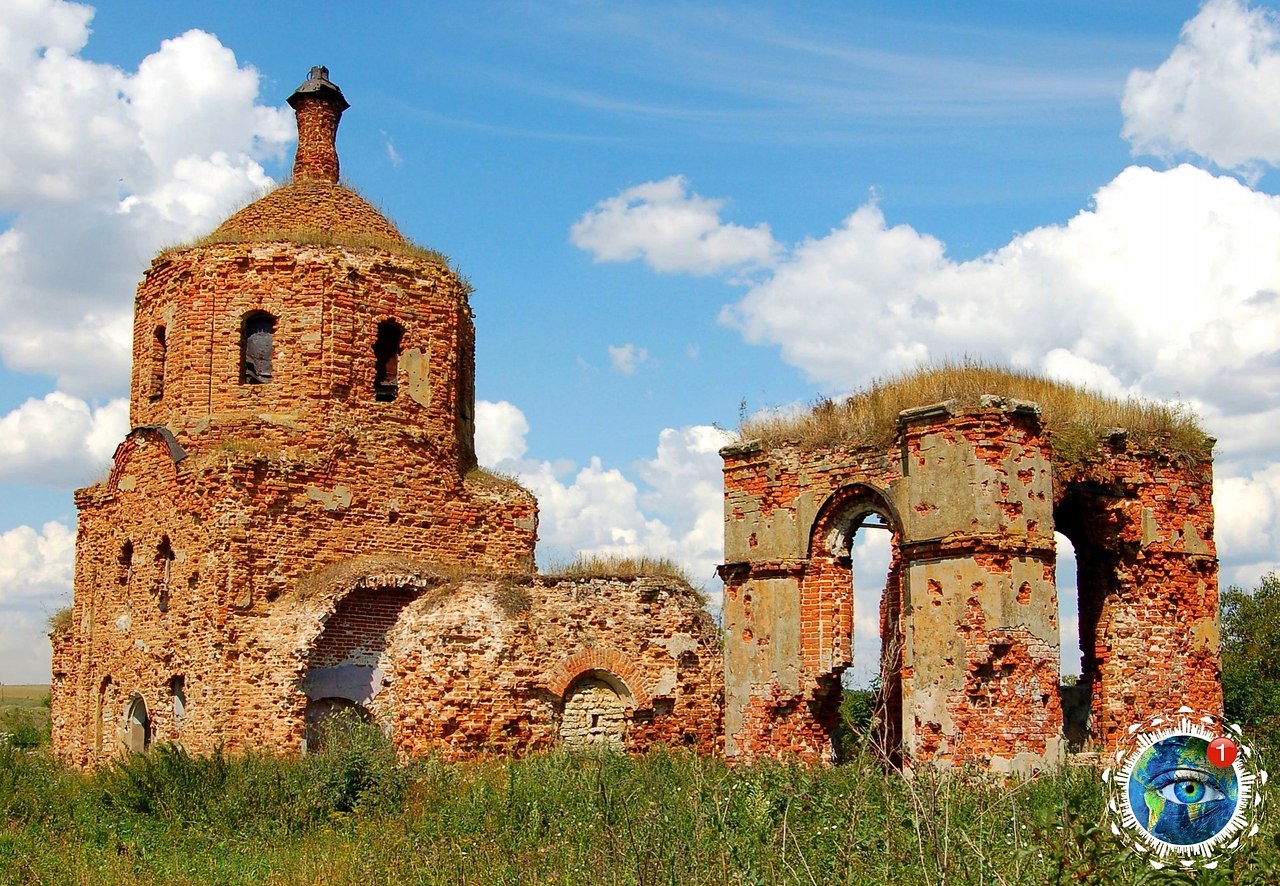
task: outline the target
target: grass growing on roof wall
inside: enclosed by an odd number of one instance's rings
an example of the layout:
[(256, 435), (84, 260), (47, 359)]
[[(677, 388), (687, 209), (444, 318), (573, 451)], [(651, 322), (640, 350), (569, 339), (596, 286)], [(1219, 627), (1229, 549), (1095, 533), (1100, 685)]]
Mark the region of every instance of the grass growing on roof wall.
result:
[(1024, 371), (970, 361), (924, 367), (873, 381), (869, 387), (841, 401), (819, 400), (812, 408), (795, 413), (776, 413), (744, 418), (738, 431), (741, 441), (757, 440), (767, 447), (791, 442), (807, 448), (849, 444), (882, 448), (893, 440), (900, 411), (954, 399), (961, 410), (976, 408), (985, 394), (1034, 402), (1040, 406), (1042, 419), (1053, 436), (1056, 457), (1066, 462), (1081, 462), (1097, 451), (1101, 439), (1111, 428), (1123, 428), (1138, 445), (1157, 444), (1169, 455), (1195, 461), (1207, 458), (1211, 446), (1192, 411), (1182, 405), (1132, 399), (1122, 400)]
[(333, 246), (352, 248), (373, 248), (396, 254), (424, 260), (453, 271), (449, 258), (441, 252), (406, 241), (399, 241), (375, 235), (311, 229), (291, 229), (285, 230), (269, 230), (247, 234), (236, 232), (215, 232), (183, 246), (170, 247), (174, 249), (192, 248), (226, 244), (251, 243), (285, 241), (302, 245)]
[[(391, 253), (429, 261), (449, 270), (459, 279), (468, 292), (472, 291), (469, 281), (452, 265), (448, 256), (437, 250), (415, 244), (407, 238), (395, 239), (376, 235), (311, 228), (294, 228), (258, 231), (250, 234), (224, 230), (220, 227), (206, 236), (164, 249), (162, 253), (190, 248), (228, 244), (284, 241), (308, 245), (380, 249)], [(295, 184), (291, 178), (286, 178), (278, 184), (258, 190), (231, 214), (228, 219), (275, 192)], [(358, 197), (381, 215), (385, 216), (380, 207), (374, 204), (349, 182), (344, 181), (331, 187), (346, 191)]]
[(969, 773), (921, 773), (911, 780), (884, 771), (868, 756), (831, 769), (769, 764), (735, 767), (680, 751), (658, 751), (642, 757), (555, 753), (518, 760), (460, 764), (428, 760), (399, 765), (377, 728), (349, 726), (319, 753), (305, 758), (193, 756), (167, 745), (87, 775), (68, 770), (45, 756), (0, 747), (0, 883), (297, 884), (672, 884), (911, 884), (1209, 883), (1276, 882), (1280, 869), (1274, 822), (1238, 856), (1199, 880), (1151, 871), (1098, 825), (1103, 800), (1099, 780), (1089, 769), (1027, 782), (1003, 782)]
[(592, 555), (579, 557), (566, 565), (550, 566), (543, 576), (551, 579), (564, 578), (604, 578), (671, 577), (691, 584), (688, 575), (676, 562), (668, 558), (645, 556), (634, 557), (619, 555)]

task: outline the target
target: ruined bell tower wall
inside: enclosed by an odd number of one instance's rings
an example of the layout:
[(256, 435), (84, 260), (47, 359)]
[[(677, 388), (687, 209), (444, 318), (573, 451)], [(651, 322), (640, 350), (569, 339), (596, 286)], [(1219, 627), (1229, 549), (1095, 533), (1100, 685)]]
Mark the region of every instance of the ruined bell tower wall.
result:
[(1087, 634), (1086, 678), (1092, 685), (1093, 718), (1085, 727), (1092, 747), (1110, 747), (1117, 735), (1115, 725), (1185, 701), (1212, 711), (1220, 708), (1214, 614), (1217, 597), (1209, 502), (1210, 469), (1119, 444), (1082, 467), (1055, 460), (1053, 442), (1034, 405), (985, 396), (981, 409), (960, 409), (952, 402), (903, 411), (890, 447), (741, 444), (724, 448), (726, 501), (725, 625), (726, 753), (731, 757), (794, 755), (829, 760), (842, 672), (852, 663), (853, 585), (849, 545), (869, 515), (876, 515), (892, 534), (892, 559), (881, 604), (882, 652), (878, 739), (887, 758), (898, 764), (978, 765), (997, 770), (1027, 772), (1060, 764), (1067, 750), (1059, 677), (1060, 653), (1054, 529), (1075, 537), (1081, 562), (1081, 634)]

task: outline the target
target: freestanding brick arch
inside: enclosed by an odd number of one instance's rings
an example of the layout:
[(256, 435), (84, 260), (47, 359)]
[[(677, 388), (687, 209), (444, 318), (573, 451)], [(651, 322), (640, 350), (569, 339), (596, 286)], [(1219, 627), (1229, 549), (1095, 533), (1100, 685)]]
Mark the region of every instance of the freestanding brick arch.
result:
[[(802, 617), (813, 626), (802, 634), (805, 666), (831, 671), (833, 683), (837, 682), (836, 662), (852, 662), (855, 588), (866, 579), (853, 573), (852, 552), (855, 537), (871, 515), (879, 516), (890, 535), (891, 558), (880, 605), (880, 688), (873, 716), (878, 725), (875, 740), (881, 751), (892, 761), (901, 760), (902, 659), (904, 644), (902, 616), (902, 582), (900, 544), (902, 521), (886, 491), (858, 481), (835, 490), (822, 503), (810, 529), (806, 563), (800, 584)], [(834, 728), (840, 695), (837, 687), (833, 686), (821, 718), (828, 733)]]
[(894, 762), (950, 766), (970, 762), (1001, 771), (1029, 771), (1058, 765), (1067, 753), (1059, 681), (1059, 635), (1054, 536), (1057, 521), (1083, 552), (1080, 608), (1091, 716), (1085, 726), (1090, 747), (1111, 748), (1124, 727), (1152, 711), (1187, 705), (1220, 710), (1210, 463), (1131, 443), (1122, 431), (1111, 432), (1090, 458), (1067, 460), (1055, 453), (1053, 436), (1034, 404), (986, 395), (969, 408), (952, 401), (902, 411), (891, 443), (874, 444), (743, 443), (725, 448), (725, 606), (726, 754), (733, 759), (792, 754), (815, 760), (831, 759), (830, 738), (843, 672), (852, 662), (853, 598), (847, 556), (848, 530), (867, 512), (881, 513), (894, 532), (893, 558), (880, 618), (889, 658), (883, 707), (890, 728), (886, 748)]

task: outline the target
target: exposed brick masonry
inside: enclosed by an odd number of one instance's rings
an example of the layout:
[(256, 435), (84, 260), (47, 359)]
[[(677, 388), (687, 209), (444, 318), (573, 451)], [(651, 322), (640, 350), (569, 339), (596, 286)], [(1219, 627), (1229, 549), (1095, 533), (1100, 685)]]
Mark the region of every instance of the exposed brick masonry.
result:
[(1054, 529), (1073, 539), (1078, 559), (1085, 688), (1091, 715), (1069, 735), (1099, 748), (1113, 747), (1123, 728), (1152, 712), (1185, 705), (1213, 711), (1221, 708), (1216, 619), (1216, 560), (1212, 547), (1211, 468), (1129, 446), (1123, 434), (1113, 435), (1101, 455), (1081, 467), (1055, 462), (1052, 441), (1029, 406), (992, 399), (990, 408), (958, 413), (946, 404), (904, 412), (896, 441), (887, 449), (741, 445), (725, 448), (726, 751), (732, 759), (793, 753), (812, 760), (829, 758), (841, 673), (852, 663), (853, 593), (848, 547), (863, 515), (875, 512), (893, 529), (893, 556), (880, 615), (885, 658), (880, 714), (886, 753), (897, 763), (957, 765), (968, 762), (997, 769), (1027, 771), (1059, 764), (1066, 749), (1060, 688)]

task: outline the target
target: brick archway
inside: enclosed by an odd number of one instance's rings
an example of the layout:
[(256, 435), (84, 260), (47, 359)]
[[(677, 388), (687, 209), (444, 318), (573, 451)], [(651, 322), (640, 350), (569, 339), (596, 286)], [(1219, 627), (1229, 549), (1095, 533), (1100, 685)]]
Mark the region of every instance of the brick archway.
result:
[(637, 710), (651, 707), (652, 699), (644, 684), (640, 671), (635, 661), (622, 652), (608, 648), (592, 647), (578, 652), (564, 658), (548, 671), (545, 681), (547, 689), (555, 696), (563, 698), (574, 682), (584, 675), (594, 671), (608, 672), (622, 682), (631, 695)]
[[(902, 677), (904, 644), (902, 571), (900, 551), (902, 521), (886, 492), (868, 483), (854, 482), (834, 490), (821, 505), (810, 529), (805, 572), (801, 586), (801, 613), (808, 631), (802, 651), (807, 666), (817, 671), (842, 671), (853, 659), (855, 624), (855, 585), (861, 585), (866, 579), (853, 573), (853, 549), (855, 537), (872, 515), (880, 517), (891, 536), (888, 573), (878, 576), (884, 583), (877, 615), (881, 638), (878, 653), (879, 689), (875, 700), (876, 748), (893, 766), (901, 765), (903, 701)], [(833, 705), (838, 705), (842, 694), (834, 689), (826, 699), (826, 709), (820, 719), (834, 732), (836, 714)]]

